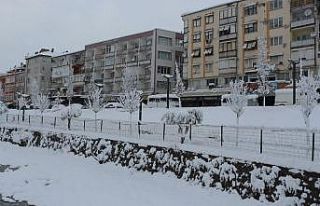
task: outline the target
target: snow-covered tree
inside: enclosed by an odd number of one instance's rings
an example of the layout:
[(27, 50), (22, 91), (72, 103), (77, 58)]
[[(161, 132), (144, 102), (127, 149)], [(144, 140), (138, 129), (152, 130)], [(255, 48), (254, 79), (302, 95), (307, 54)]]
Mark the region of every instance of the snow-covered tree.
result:
[(43, 124), (43, 113), (48, 107), (49, 109), (50, 103), (50, 102), (47, 95), (45, 95), (42, 93), (38, 95), (37, 94), (36, 102), (33, 103), (34, 105), (38, 107), (41, 113), (41, 121)]
[(179, 67), (177, 63), (176, 64), (175, 70), (176, 78), (176, 86), (175, 91), (177, 96), (179, 97), (184, 93), (185, 89), (181, 76)]
[(95, 113), (95, 131), (97, 131), (97, 114), (103, 107), (103, 100), (101, 95), (102, 91), (102, 88), (100, 87), (96, 87), (95, 90), (91, 91), (88, 97), (87, 102), (88, 107)]
[(68, 121), (68, 128), (70, 131), (71, 127), (71, 120), (74, 118), (81, 116), (82, 111), (81, 108), (78, 108), (73, 105), (70, 104), (69, 106), (62, 109), (61, 112), (61, 119), (63, 120), (67, 119)]
[[(63, 119), (67, 119), (68, 121), (68, 128), (70, 131), (71, 124), (71, 120), (73, 117), (77, 117), (81, 115), (81, 109), (79, 115), (79, 111), (72, 108), (71, 101), (74, 94), (73, 91), (73, 76), (71, 75), (69, 75), (67, 83), (67, 86), (66, 95), (68, 99), (68, 107), (62, 111), (62, 115), (61, 118)], [(73, 73), (72, 71), (71, 73)]]
[(266, 96), (270, 93), (270, 89), (271, 89), (268, 83), (267, 78), (270, 72), (274, 70), (275, 66), (267, 63), (267, 57), (266, 46), (266, 42), (264, 37), (259, 37), (258, 40), (258, 52), (259, 50), (257, 69), (257, 73), (259, 78), (258, 85), (258, 91), (263, 97), (263, 106), (265, 106), (265, 100)]
[(122, 87), (124, 95), (122, 96), (121, 96), (120, 100), (123, 105), (124, 109), (130, 114), (130, 133), (132, 136), (132, 113), (138, 110), (139, 108), (140, 103), (141, 99), (141, 92), (137, 90), (137, 85), (138, 83), (137, 76), (134, 70), (130, 69), (126, 67), (123, 71), (123, 75), (122, 79), (123, 83)]
[(312, 113), (320, 98), (320, 93), (319, 95), (318, 90), (320, 87), (320, 79), (318, 78), (316, 79), (311, 76), (305, 77), (307, 76), (301, 76), (301, 78), (299, 82), (298, 83), (298, 93), (300, 97), (299, 99), (301, 106), (301, 110), (304, 120), (306, 126), (307, 136), (307, 142), (309, 145), (310, 137), (310, 117)]
[(239, 127), (239, 121), (240, 117), (243, 113), (244, 112), (244, 108), (247, 104), (247, 100), (246, 93), (247, 89), (245, 86), (243, 81), (241, 80), (237, 80), (233, 82), (232, 80), (230, 83), (231, 93), (227, 100), (228, 105), (232, 111), (236, 114), (236, 123), (237, 127), (236, 132), (236, 146), (238, 145)]

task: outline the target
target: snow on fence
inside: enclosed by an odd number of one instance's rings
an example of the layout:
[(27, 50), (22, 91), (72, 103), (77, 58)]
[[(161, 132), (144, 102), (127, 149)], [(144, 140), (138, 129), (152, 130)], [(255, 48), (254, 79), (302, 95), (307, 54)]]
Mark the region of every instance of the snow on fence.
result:
[[(132, 128), (132, 134), (130, 134), (130, 129), (131, 123), (126, 121), (115, 121), (100, 119), (97, 120), (97, 129), (95, 126), (95, 120), (89, 119), (73, 118), (71, 121), (71, 126), (70, 130), (76, 131), (106, 133), (115, 137), (138, 138), (145, 140), (152, 141), (162, 141), (177, 144), (189, 144), (201, 147), (201, 146), (231, 149), (232, 150), (239, 149), (258, 153), (262, 153), (310, 160), (315, 161), (320, 161), (320, 130), (313, 130), (310, 137), (308, 139), (306, 129), (265, 128), (253, 127), (246, 127), (240, 126), (239, 133), (238, 146), (236, 140), (236, 126), (193, 125), (170, 125), (160, 122), (134, 122)], [(2, 117), (2, 122), (18, 124), (23, 125), (38, 126), (50, 129), (68, 130), (67, 120), (63, 120), (59, 117), (32, 115), (27, 115), (23, 118), (19, 115), (7, 114)]]

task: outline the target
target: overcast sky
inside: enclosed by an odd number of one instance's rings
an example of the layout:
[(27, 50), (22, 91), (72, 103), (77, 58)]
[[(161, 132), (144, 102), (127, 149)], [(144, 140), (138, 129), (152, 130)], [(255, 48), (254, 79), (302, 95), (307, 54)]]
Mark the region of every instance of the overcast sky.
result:
[(98, 41), (105, 40), (138, 32), (149, 30), (155, 28), (160, 28), (182, 32), (182, 25), (181, 14), (187, 12), (193, 11), (212, 6), (221, 3), (231, 1), (229, 0), (122, 0), (0, 0), (0, 71), (17, 65), (24, 60), (24, 56), (28, 53), (33, 53), (40, 48), (55, 48), (57, 52), (66, 50), (73, 51), (84, 49), (84, 45)]

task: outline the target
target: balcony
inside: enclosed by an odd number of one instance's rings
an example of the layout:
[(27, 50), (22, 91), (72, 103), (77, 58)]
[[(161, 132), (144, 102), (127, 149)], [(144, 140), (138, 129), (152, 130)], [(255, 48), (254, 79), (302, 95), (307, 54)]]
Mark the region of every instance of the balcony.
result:
[(222, 41), (224, 40), (237, 38), (237, 34), (235, 33), (231, 34), (229, 34), (220, 36), (219, 40)]
[(237, 69), (235, 68), (222, 68), (224, 69), (219, 69), (219, 74), (236, 74)]
[(229, 51), (221, 52), (219, 54), (219, 58), (233, 57), (237, 55), (237, 51), (235, 50), (231, 50), (233, 51)]
[(291, 44), (291, 48), (297, 47), (301, 47), (314, 45), (314, 39), (305, 39), (307, 40), (296, 41), (292, 41)]
[(232, 18), (220, 19), (219, 24), (222, 25), (232, 23), (237, 22), (237, 17), (230, 17)]
[(308, 18), (310, 19), (305, 19), (291, 22), (291, 28), (300, 27), (306, 26), (312, 24), (316, 23), (315, 22), (315, 19), (313, 18)]

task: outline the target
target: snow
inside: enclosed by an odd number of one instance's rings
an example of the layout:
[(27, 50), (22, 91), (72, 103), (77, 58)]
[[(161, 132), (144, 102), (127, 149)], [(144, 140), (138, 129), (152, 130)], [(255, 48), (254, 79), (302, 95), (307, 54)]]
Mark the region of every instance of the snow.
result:
[(36, 148), (22, 148), (6, 143), (0, 143), (0, 164), (10, 165), (12, 167), (19, 167), (15, 171), (7, 169), (4, 173), (0, 173), (0, 193), (4, 196), (12, 196), (19, 200), (27, 200), (30, 204), (49, 206), (56, 206), (73, 205), (82, 206), (93, 205), (97, 206), (102, 205), (120, 205), (159, 206), (165, 205), (185, 206), (226, 205), (259, 205), (260, 203), (254, 200), (242, 200), (237, 195), (225, 193), (211, 189), (203, 188), (186, 182), (167, 175), (156, 174), (152, 175), (116, 166), (112, 164), (99, 165), (97, 162), (90, 158), (78, 157), (60, 152)]

